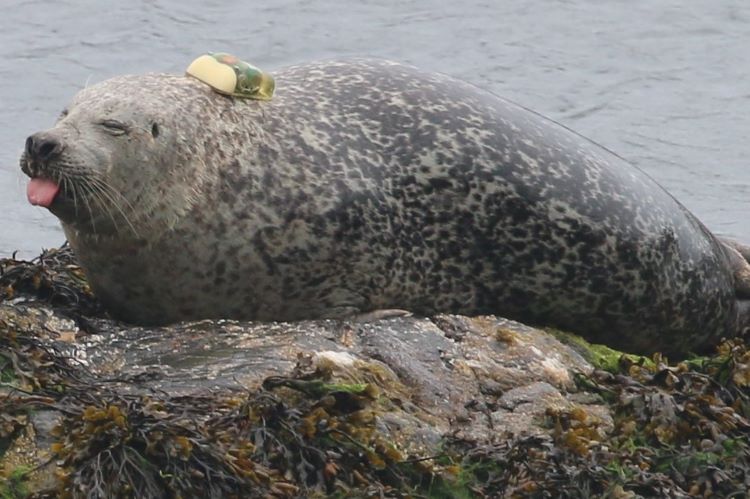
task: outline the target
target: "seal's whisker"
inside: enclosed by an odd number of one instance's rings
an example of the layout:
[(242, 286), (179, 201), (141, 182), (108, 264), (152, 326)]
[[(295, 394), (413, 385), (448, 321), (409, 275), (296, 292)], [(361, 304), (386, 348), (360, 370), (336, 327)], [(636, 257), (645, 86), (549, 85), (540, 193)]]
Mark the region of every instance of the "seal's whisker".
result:
[(85, 194), (86, 187), (89, 185), (85, 183), (75, 183), (74, 181), (73, 186), (80, 186), (83, 191), (81, 194), (84, 204), (89, 212), (92, 226), (92, 231), (95, 236), (97, 235), (95, 217), (87, 196)]
[(100, 187), (93, 182), (89, 182), (85, 184), (87, 190), (92, 197), (96, 200), (100, 207), (104, 209), (106, 213), (112, 221), (114, 227), (117, 232), (120, 232), (120, 227), (110, 205), (114, 203), (109, 198), (103, 194)]
[(75, 183), (66, 175), (60, 175), (61, 180), (62, 178), (64, 188), (66, 191), (71, 193), (73, 200), (73, 204), (74, 210), (77, 216), (79, 210), (78, 201), (77, 189)]
[(97, 202), (99, 206), (103, 208), (112, 221), (115, 228), (119, 233), (119, 227), (117, 223), (116, 219), (107, 201), (97, 190), (93, 184), (87, 183), (83, 183), (82, 186), (86, 189), (90, 196), (94, 198)]
[(112, 186), (99, 174), (95, 172), (94, 178), (105, 188), (112, 194), (118, 198), (124, 201), (127, 206), (125, 207), (135, 214), (138, 212), (137, 211), (130, 201), (120, 191), (116, 189)]
[(104, 179), (97, 177), (97, 180), (102, 186), (105, 189), (113, 196), (124, 201), (127, 209), (134, 214), (137, 214), (137, 211), (130, 201), (118, 190), (113, 187), (104, 180)]
[(74, 212), (78, 215), (80, 208), (79, 197), (89, 213), (93, 232), (96, 234), (96, 226), (94, 212), (88, 200), (85, 188), (87, 184), (81, 168), (65, 163), (60, 163), (59, 168), (52, 172), (55, 179), (56, 177), (57, 182), (62, 185), (65, 191), (70, 193), (73, 203)]
[(58, 184), (61, 184), (64, 191), (72, 194), (74, 212), (78, 215), (78, 204), (75, 183), (63, 170), (52, 170), (52, 176)]
[(121, 227), (113, 210), (116, 209), (134, 234), (138, 237), (140, 236), (131, 219), (118, 201), (122, 199), (130, 212), (136, 213), (132, 205), (123, 195), (113, 188), (95, 172), (75, 164), (61, 163), (53, 174), (65, 187), (66, 191), (70, 192), (73, 199), (73, 205), (76, 212), (80, 209), (78, 198), (80, 197), (90, 215), (92, 227), (96, 233), (96, 221), (90, 201), (95, 200), (96, 204), (106, 211), (106, 215), (110, 218), (116, 231), (120, 232)]
[[(125, 211), (117, 201), (116, 196), (124, 200), (128, 206), (127, 206), (134, 214), (135, 212), (132, 206), (124, 196), (99, 177), (92, 176), (88, 179), (90, 182), (90, 186), (98, 191), (100, 195), (105, 197), (114, 208), (118, 210), (122, 217), (130, 228), (133, 233), (136, 237), (141, 237), (139, 231), (137, 230)], [(115, 226), (118, 230), (119, 228), (115, 222)]]
[(91, 175), (88, 179), (92, 188), (103, 201), (106, 201), (110, 208), (115, 208), (126, 221), (130, 222), (126, 213), (124, 212), (112, 190), (108, 185), (99, 178)]

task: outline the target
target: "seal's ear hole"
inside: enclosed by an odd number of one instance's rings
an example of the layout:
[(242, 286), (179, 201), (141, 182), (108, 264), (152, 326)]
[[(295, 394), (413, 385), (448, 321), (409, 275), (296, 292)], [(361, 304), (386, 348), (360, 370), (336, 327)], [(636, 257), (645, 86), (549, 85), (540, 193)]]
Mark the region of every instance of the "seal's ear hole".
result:
[(153, 123), (151, 130), (152, 135), (155, 139), (156, 138), (159, 136), (160, 132), (158, 125), (155, 123)]

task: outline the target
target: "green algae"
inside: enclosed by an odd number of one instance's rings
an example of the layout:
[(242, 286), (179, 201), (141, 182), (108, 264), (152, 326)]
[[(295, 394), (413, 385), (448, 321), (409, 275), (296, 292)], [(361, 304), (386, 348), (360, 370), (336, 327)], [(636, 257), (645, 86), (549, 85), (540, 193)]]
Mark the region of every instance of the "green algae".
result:
[(623, 352), (613, 349), (604, 345), (590, 343), (578, 335), (547, 327), (546, 331), (554, 336), (563, 343), (573, 348), (595, 367), (602, 370), (613, 373), (619, 372), (622, 364), (623, 360), (633, 364), (642, 365), (646, 367), (654, 367), (653, 361), (647, 357)]
[(28, 467), (24, 466), (20, 466), (15, 469), (5, 477), (0, 476), (0, 499), (21, 499), (27, 497), (30, 493), (28, 485), (28, 476), (32, 470)]

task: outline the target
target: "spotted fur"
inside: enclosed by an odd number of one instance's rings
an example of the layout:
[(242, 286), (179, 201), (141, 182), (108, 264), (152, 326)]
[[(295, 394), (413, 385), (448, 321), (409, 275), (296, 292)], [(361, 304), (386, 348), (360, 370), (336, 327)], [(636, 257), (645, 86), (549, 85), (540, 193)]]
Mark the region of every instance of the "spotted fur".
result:
[[(590, 141), (534, 113), (464, 82), (385, 61), (356, 60), (302, 65), (276, 71), (277, 93), (269, 103), (223, 97), (192, 78), (166, 75), (121, 76), (83, 90), (53, 130), (66, 144), (64, 155), (82, 157), (84, 147), (92, 148), (108, 159), (87, 168), (106, 168), (110, 183), (125, 199), (122, 217), (58, 208), (59, 216), (95, 290), (116, 316), (135, 323), (160, 324), (186, 319), (221, 317), (264, 320), (290, 320), (336, 316), (382, 308), (406, 308), (418, 313), (497, 314), (537, 324), (552, 325), (584, 334), (587, 338), (633, 351), (698, 349), (740, 328), (733, 278), (724, 249), (694, 216), (644, 173)], [(131, 131), (125, 136), (100, 138), (95, 122), (107, 118), (125, 122)], [(158, 135), (148, 133), (156, 123)]]

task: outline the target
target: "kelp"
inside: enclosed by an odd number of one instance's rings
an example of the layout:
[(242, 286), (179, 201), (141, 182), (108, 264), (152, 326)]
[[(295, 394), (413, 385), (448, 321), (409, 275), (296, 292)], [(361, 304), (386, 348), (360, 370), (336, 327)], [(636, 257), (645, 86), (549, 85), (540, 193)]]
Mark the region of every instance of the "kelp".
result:
[(18, 260), (13, 257), (0, 259), (0, 303), (12, 303), (16, 298), (31, 302), (39, 301), (63, 310), (74, 317), (97, 315), (102, 313), (102, 306), (95, 298), (85, 278), (83, 271), (76, 263), (72, 250), (67, 244), (61, 247), (44, 251), (40, 256), (31, 261)]

